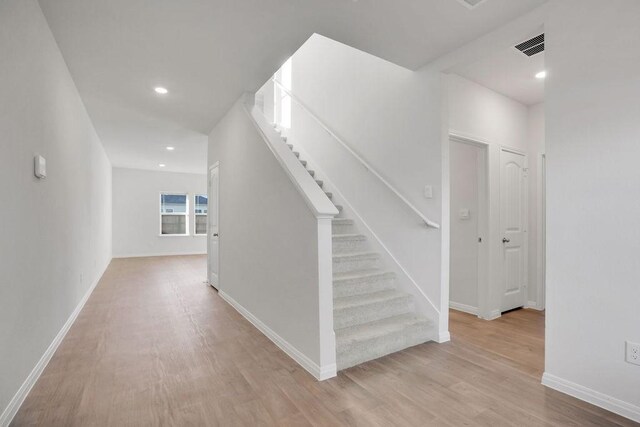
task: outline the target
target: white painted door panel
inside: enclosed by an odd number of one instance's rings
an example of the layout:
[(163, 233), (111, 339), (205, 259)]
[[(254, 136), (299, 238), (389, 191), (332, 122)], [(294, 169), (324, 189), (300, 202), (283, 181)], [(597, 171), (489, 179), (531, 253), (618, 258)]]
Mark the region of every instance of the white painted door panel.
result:
[(455, 309), (464, 306), (477, 309), (478, 305), (478, 273), (479, 253), (478, 248), (479, 228), (479, 158), (481, 154), (481, 148), (470, 144), (451, 140), (450, 147), (450, 301)]
[(526, 247), (527, 235), (527, 190), (526, 156), (506, 150), (501, 150), (500, 194), (500, 212), (502, 255), (502, 295), (501, 312), (524, 306), (526, 301), (527, 252)]
[(219, 285), (219, 225), (218, 221), (219, 211), (219, 166), (217, 164), (209, 170), (209, 196), (208, 219), (208, 237), (209, 243), (208, 247), (209, 281), (210, 285), (217, 289)]

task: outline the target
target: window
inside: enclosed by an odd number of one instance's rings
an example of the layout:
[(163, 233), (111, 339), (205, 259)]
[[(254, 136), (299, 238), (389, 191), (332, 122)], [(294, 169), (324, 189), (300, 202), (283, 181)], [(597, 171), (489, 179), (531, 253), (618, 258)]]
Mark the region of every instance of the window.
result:
[(186, 194), (178, 194), (162, 193), (160, 196), (160, 211), (161, 235), (188, 235), (188, 199)]
[[(278, 85), (274, 83), (274, 117), (274, 122), (278, 124), (281, 127), (287, 129), (291, 128), (292, 107), (291, 102), (291, 97), (283, 90)], [(275, 80), (279, 81), (289, 92), (292, 88), (292, 60), (290, 57), (275, 74)]]
[(194, 211), (195, 213), (195, 230), (194, 234), (199, 235), (203, 235), (207, 233), (207, 224), (208, 202), (208, 195), (195, 195)]

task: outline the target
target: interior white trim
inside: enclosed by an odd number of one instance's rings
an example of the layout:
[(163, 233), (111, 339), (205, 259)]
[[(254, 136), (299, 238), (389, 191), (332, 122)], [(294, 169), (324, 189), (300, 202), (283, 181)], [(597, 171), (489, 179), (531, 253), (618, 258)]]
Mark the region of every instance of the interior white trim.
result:
[(153, 253), (131, 254), (124, 254), (114, 255), (113, 258), (115, 259), (132, 258), (151, 257), (174, 256), (184, 256), (201, 255), (205, 255), (208, 253), (206, 252), (181, 252), (159, 253)]
[(283, 85), (273, 77), (271, 80), (296, 103), (333, 138), (341, 145), (359, 162), (371, 173), (380, 181), (406, 205), (417, 215), (418, 215), (427, 226), (432, 228), (439, 229), (440, 225), (430, 220), (384, 178), (368, 163), (359, 155), (346, 143), (340, 138), (325, 124), (313, 113), (307, 108), (305, 104)]
[(622, 416), (630, 419), (636, 422), (640, 422), (640, 407), (588, 388), (545, 372), (542, 378), (542, 384), (548, 387), (587, 402), (605, 409)]
[[(336, 366), (336, 340), (334, 327), (333, 288), (333, 257), (332, 220), (327, 218), (317, 219), (318, 253), (318, 296), (320, 355), (319, 362), (320, 366)], [(321, 373), (321, 377), (327, 373)]]
[[(205, 235), (207, 238), (206, 246), (207, 250), (206, 254), (207, 256), (207, 283), (216, 290), (220, 288), (219, 277), (220, 276), (219, 271), (217, 272), (218, 278), (218, 283), (213, 284), (211, 266), (212, 241), (210, 234), (212, 216), (207, 213), (207, 232)], [(217, 161), (208, 167), (207, 172), (207, 195), (210, 201), (211, 191), (211, 172), (215, 167), (219, 168), (221, 163)], [(216, 218), (219, 227), (219, 196), (220, 182), (219, 169), (218, 170), (218, 199), (216, 205), (217, 212), (216, 213)], [(218, 248), (218, 258), (219, 256), (219, 247)], [(219, 245), (219, 239), (217, 244)]]
[(499, 309), (495, 309), (490, 311), (487, 316), (482, 316), (480, 313), (478, 316), (483, 319), (486, 320), (494, 320), (501, 317), (502, 314), (500, 310)]
[(320, 366), (314, 362), (292, 345), (272, 330), (240, 304), (222, 290), (219, 290), (218, 294), (234, 308), (267, 337), (273, 342), (290, 357), (300, 365), (318, 380), (324, 380), (337, 376), (337, 367), (335, 363), (324, 366)]
[(538, 303), (535, 301), (527, 301), (525, 308), (537, 310), (541, 311), (544, 310), (544, 307), (540, 307)]
[(451, 340), (450, 332), (448, 331), (439, 331), (438, 334), (437, 342), (439, 343), (443, 343), (448, 342)]
[(449, 301), (449, 307), (454, 310), (464, 312), (469, 314), (478, 315), (478, 308), (470, 305), (458, 303), (453, 301)]
[(536, 307), (540, 310), (545, 310), (546, 290), (546, 153), (540, 153), (538, 157), (537, 184), (537, 243), (537, 281), (536, 285), (537, 301)]
[(11, 422), (31, 390), (39, 378), (53, 356), (66, 335), (72, 326), (111, 262), (111, 258), (102, 268), (96, 280), (92, 284), (85, 294), (42, 356), (0, 416), (0, 427), (7, 427)]

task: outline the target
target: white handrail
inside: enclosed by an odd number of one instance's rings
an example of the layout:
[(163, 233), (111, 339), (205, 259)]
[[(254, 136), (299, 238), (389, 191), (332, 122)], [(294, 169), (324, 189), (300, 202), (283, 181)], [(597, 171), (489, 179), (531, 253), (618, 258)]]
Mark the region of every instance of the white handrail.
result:
[(421, 218), (428, 227), (439, 229), (440, 225), (430, 220), (398, 191), (361, 157), (353, 150), (339, 137), (333, 132), (314, 114), (307, 108), (305, 104), (294, 95), (278, 81), (274, 78), (270, 79), (306, 112), (328, 133), (337, 141), (353, 156), (370, 172), (377, 178), (392, 192), (410, 208), (415, 213)]

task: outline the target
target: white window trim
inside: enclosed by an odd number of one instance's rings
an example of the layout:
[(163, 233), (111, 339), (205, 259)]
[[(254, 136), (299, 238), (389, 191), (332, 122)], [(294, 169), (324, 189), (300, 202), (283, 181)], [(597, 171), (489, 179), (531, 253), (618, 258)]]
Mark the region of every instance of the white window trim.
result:
[[(203, 233), (197, 233), (197, 220), (196, 220), (198, 216), (202, 216), (207, 217), (208, 215), (208, 194), (205, 194), (197, 193), (193, 195), (194, 203), (193, 202), (194, 210), (193, 208), (194, 213), (193, 234), (195, 236), (206, 236), (208, 230)], [(197, 213), (196, 210), (196, 198), (199, 196), (207, 196), (207, 213)], [(208, 228), (208, 219), (206, 222)]]
[[(160, 237), (181, 237), (190, 236), (190, 202), (189, 204), (190, 195), (188, 192), (176, 191), (160, 191), (158, 196), (159, 228), (158, 232)], [(185, 228), (185, 234), (162, 234), (162, 218), (166, 215), (183, 215), (186, 217)], [(186, 206), (185, 213), (162, 213), (162, 195), (182, 195), (186, 196)]]
[[(280, 128), (287, 129), (291, 129), (292, 111), (292, 98), (275, 83), (273, 83), (274, 93), (274, 123), (277, 123)], [(279, 81), (287, 90), (292, 91), (292, 58), (290, 57), (274, 75), (275, 80)]]

